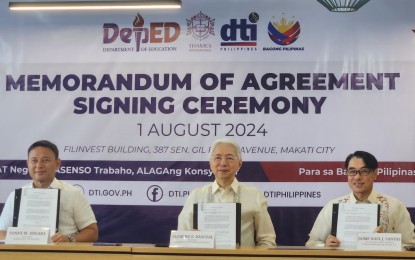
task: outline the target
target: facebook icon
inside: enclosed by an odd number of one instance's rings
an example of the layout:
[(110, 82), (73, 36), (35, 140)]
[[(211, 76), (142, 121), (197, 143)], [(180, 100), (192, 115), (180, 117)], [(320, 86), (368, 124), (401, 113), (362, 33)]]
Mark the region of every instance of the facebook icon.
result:
[(153, 185), (149, 187), (147, 191), (147, 196), (150, 201), (154, 202), (158, 202), (163, 196), (163, 191), (161, 187), (157, 185)]

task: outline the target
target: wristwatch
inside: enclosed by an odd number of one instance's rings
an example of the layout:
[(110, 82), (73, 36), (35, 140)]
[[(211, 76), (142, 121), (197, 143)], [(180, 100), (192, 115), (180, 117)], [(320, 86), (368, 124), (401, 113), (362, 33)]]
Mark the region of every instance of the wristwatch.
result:
[(75, 234), (71, 234), (67, 236), (70, 242), (76, 242), (76, 239)]

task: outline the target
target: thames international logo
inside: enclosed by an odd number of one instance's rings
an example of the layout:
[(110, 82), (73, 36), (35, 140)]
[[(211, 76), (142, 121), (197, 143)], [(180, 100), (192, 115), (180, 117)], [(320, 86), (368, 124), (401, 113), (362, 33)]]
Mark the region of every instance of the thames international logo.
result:
[(200, 11), (200, 12), (193, 16), (189, 19), (186, 19), (187, 31), (186, 36), (190, 36), (198, 42), (196, 43), (189, 43), (189, 51), (211, 51), (212, 44), (205, 41), (211, 36), (215, 36), (214, 31), (215, 19), (213, 19), (207, 15)]
[(230, 19), (229, 24), (224, 24), (221, 28), (221, 32), (220, 30), (222, 41), (220, 51), (253, 51), (257, 50), (257, 23), (259, 20), (259, 15), (255, 12), (249, 13), (248, 19)]
[(177, 51), (177, 47), (171, 45), (176, 41), (180, 34), (180, 25), (175, 22), (154, 22), (149, 24), (149, 26), (145, 26), (145, 20), (138, 12), (133, 21), (133, 27), (121, 27), (114, 23), (105, 23), (103, 26), (103, 44), (107, 46), (103, 48), (103, 52), (132, 52), (149, 51), (166, 52)]
[(211, 35), (214, 35), (214, 25), (215, 19), (210, 18), (209, 16), (201, 12), (199, 12), (199, 13), (191, 17), (191, 19), (186, 19), (187, 25), (187, 34), (185, 35), (191, 35), (196, 39), (200, 41), (204, 39), (205, 39)]
[[(287, 20), (284, 16), (278, 21), (270, 21), (268, 24), (268, 34), (271, 41), (280, 46), (287, 46), (292, 44), (297, 41), (300, 35), (301, 29), (300, 23), (295, 20)], [(268, 51), (289, 50), (300, 51), (304, 50), (304, 47), (264, 47), (263, 50)]]

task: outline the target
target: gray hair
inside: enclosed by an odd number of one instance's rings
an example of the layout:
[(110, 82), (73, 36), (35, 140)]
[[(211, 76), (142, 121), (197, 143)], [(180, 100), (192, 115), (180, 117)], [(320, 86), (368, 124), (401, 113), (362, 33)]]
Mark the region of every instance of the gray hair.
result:
[(215, 141), (214, 141), (212, 145), (209, 153), (209, 157), (211, 158), (213, 157), (213, 153), (218, 145), (224, 144), (228, 144), (233, 146), (235, 149), (237, 158), (240, 160), (242, 160), (241, 148), (240, 148), (239, 144), (234, 141), (233, 140), (224, 138), (225, 139), (219, 139)]

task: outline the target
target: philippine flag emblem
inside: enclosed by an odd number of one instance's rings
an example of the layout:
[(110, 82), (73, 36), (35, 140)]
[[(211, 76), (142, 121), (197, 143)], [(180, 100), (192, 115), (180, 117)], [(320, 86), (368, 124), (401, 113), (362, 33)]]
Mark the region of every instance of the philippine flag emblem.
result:
[(268, 27), (268, 34), (271, 40), (275, 43), (279, 45), (289, 45), (295, 42), (298, 38), (300, 34), (300, 25), (298, 21), (288, 21), (284, 18), (283, 18), (278, 22), (269, 22)]

